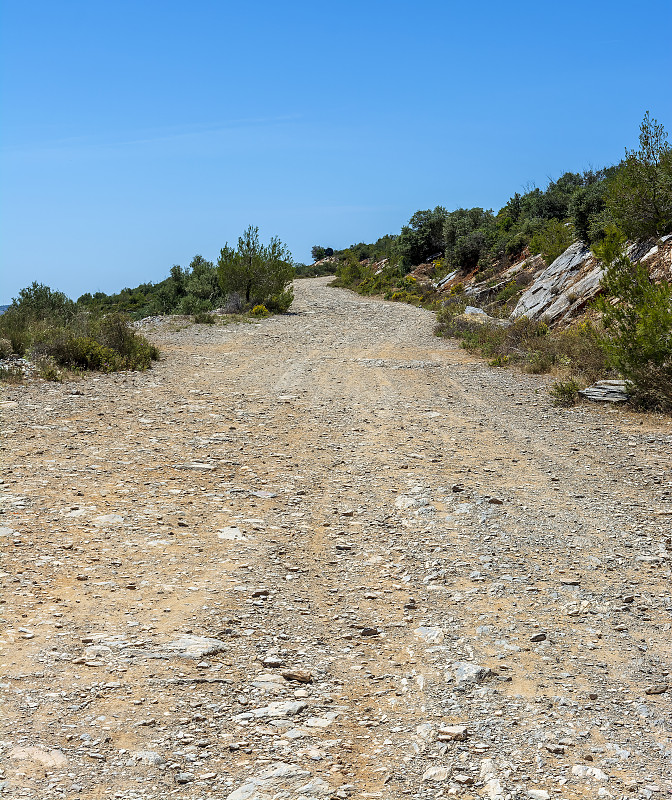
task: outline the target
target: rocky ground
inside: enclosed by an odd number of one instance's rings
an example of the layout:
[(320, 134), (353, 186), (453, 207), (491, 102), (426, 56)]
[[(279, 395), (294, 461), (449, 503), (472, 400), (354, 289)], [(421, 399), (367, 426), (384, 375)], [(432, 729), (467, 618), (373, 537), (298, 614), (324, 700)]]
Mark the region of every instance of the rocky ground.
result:
[(567, 411), (552, 407), (543, 378), (492, 369), (432, 334), (433, 316), (422, 309), (360, 298), (317, 279), (298, 282), (293, 313), (252, 324), (209, 327), (163, 323), (149, 332), (166, 357), (148, 373), (90, 377), (58, 385), (34, 381), (4, 390), (2, 406), (0, 673), (0, 794), (20, 798), (226, 798), (234, 800), (321, 798), (662, 798), (672, 796), (672, 472), (672, 422), (588, 404)]

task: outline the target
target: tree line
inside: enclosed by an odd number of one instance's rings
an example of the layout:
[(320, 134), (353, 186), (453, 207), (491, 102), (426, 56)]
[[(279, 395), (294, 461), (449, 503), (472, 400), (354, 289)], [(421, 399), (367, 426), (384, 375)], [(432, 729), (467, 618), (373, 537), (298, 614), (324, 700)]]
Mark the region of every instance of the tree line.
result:
[(240, 236), (236, 247), (225, 244), (216, 263), (207, 260), (201, 255), (195, 255), (188, 267), (173, 266), (168, 277), (159, 283), (144, 283), (133, 289), (124, 287), (119, 293), (108, 295), (102, 292), (84, 294), (76, 301), (80, 307), (99, 312), (123, 311), (136, 318), (169, 314), (199, 315), (221, 308), (230, 313), (242, 313), (262, 304), (268, 312), (282, 312), (288, 309), (293, 299), (292, 283), (295, 273), (293, 257), (286, 245), (273, 236), (267, 245), (261, 242), (258, 227), (250, 225)]
[[(522, 193), (515, 192), (498, 212), (479, 207), (448, 210), (443, 206), (416, 211), (397, 235), (385, 235), (369, 245), (361, 242), (333, 253), (335, 263), (386, 260), (404, 272), (431, 260), (439, 260), (445, 274), (455, 269), (467, 274), (476, 270), (484, 271), (496, 263), (503, 268), (520, 257), (527, 249), (534, 254), (541, 253), (549, 264), (577, 238), (592, 246), (601, 243), (610, 227), (615, 227), (630, 239), (657, 237), (672, 230), (672, 153), (664, 128), (647, 112), (641, 124), (638, 149), (626, 150), (624, 158), (618, 165), (579, 172), (566, 172), (543, 189), (531, 188)], [(315, 245), (312, 256), (324, 258), (327, 248)]]

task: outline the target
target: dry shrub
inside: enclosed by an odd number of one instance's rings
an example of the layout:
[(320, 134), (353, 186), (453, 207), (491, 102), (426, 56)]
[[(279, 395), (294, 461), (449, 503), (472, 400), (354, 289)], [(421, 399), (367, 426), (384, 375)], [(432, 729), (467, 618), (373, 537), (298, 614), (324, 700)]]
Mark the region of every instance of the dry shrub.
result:
[(437, 334), (460, 339), (463, 347), (477, 352), (501, 366), (511, 363), (518, 363), (525, 371), (536, 374), (548, 373), (552, 371), (565, 372), (589, 382), (605, 375), (608, 370), (604, 351), (600, 345), (602, 332), (590, 322), (584, 322), (563, 331), (552, 331), (545, 322), (521, 317), (507, 327), (486, 324), (470, 320), (454, 312), (459, 308), (456, 304), (452, 309), (444, 307), (438, 317)]

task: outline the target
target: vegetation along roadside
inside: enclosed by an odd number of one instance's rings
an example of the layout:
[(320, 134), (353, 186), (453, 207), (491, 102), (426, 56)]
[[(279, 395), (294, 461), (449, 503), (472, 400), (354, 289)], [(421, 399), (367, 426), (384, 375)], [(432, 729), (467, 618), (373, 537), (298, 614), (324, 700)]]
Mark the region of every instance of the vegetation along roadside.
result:
[[(558, 380), (551, 391), (559, 404), (572, 404), (578, 397), (578, 390), (599, 379), (624, 378), (633, 407), (672, 413), (672, 152), (665, 131), (647, 112), (640, 126), (639, 149), (627, 151), (620, 165), (581, 173), (566, 173), (542, 190), (534, 187), (522, 195), (515, 193), (498, 213), (480, 208), (447, 210), (442, 207), (416, 212), (397, 236), (385, 236), (371, 244), (360, 243), (327, 256), (325, 247), (313, 248), (323, 258), (315, 265), (323, 270), (329, 263), (336, 277), (333, 285), (437, 310), (437, 335), (458, 338), (464, 348), (480, 353), (494, 368), (516, 365), (529, 372), (554, 374)], [(540, 313), (533, 300), (550, 290), (558, 292)], [(582, 280), (570, 283), (576, 273)]]
[(288, 310), (293, 300), (292, 283), (294, 272), (292, 256), (284, 244), (275, 237), (266, 245), (260, 242), (258, 228), (250, 225), (239, 239), (236, 249), (225, 244), (216, 265), (196, 255), (187, 270), (174, 265), (168, 278), (157, 285), (146, 284), (134, 290), (125, 289), (117, 295), (85, 294), (75, 302), (62, 293), (36, 282), (22, 290), (0, 317), (0, 381), (14, 383), (22, 379), (27, 358), (43, 379), (59, 381), (67, 374), (87, 370), (106, 372), (147, 369), (159, 356), (159, 350), (136, 330), (132, 320), (148, 316), (171, 314), (190, 315), (195, 323), (215, 324), (219, 318), (228, 321), (262, 317)]

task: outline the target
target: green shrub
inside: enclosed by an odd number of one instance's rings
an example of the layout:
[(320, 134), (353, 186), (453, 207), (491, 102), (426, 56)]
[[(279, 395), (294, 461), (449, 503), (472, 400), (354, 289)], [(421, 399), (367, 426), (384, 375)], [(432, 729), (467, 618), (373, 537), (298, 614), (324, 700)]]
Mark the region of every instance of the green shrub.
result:
[(595, 303), (602, 314), (602, 320), (606, 333), (601, 342), (609, 363), (616, 368), (627, 382), (631, 400), (635, 406), (668, 412), (672, 411), (672, 286), (665, 281), (655, 285), (644, 266), (639, 263), (634, 264), (623, 254), (623, 236), (613, 227), (602, 244), (595, 247), (595, 254), (607, 264), (602, 280), (604, 295)]
[(11, 364), (6, 366), (0, 366), (0, 383), (15, 384), (21, 383), (23, 379), (23, 370), (19, 367)]
[(37, 370), (39, 377), (47, 381), (54, 382), (62, 382), (63, 378), (63, 373), (58, 368), (52, 359), (43, 358), (39, 360), (37, 364)]
[(158, 349), (137, 333), (127, 315), (119, 313), (103, 314), (79, 311), (77, 306), (61, 293), (52, 291), (47, 287), (35, 283), (20, 292), (18, 297), (0, 318), (0, 334), (9, 339), (15, 351), (39, 361), (44, 360), (52, 365), (78, 369), (88, 369), (106, 372), (122, 369), (145, 369), (159, 357)]
[(88, 336), (73, 336), (65, 333), (43, 341), (39, 344), (39, 350), (42, 355), (52, 357), (56, 363), (73, 369), (92, 370), (104, 372), (110, 372), (123, 368), (119, 354), (110, 348), (104, 346), (94, 339)]
[(573, 242), (575, 238), (573, 228), (571, 224), (562, 222), (557, 219), (551, 219), (544, 226), (544, 227), (533, 235), (530, 241), (530, 249), (533, 254), (541, 253), (548, 266), (565, 251)]
[(290, 284), (286, 289), (267, 298), (265, 305), (268, 310), (273, 313), (285, 313), (290, 307), (294, 299), (293, 287)]
[(550, 331), (546, 323), (522, 317), (507, 327), (479, 322), (460, 315), (465, 306), (446, 301), (437, 316), (436, 334), (460, 339), (463, 348), (476, 351), (489, 360), (492, 366), (502, 366), (517, 363), (524, 371), (534, 374), (546, 373), (554, 370), (583, 376), (584, 380), (593, 381), (610, 373), (601, 343), (601, 333), (591, 322), (585, 322), (563, 331)]
[(573, 406), (577, 403), (578, 399), (579, 384), (573, 379), (555, 382), (549, 392), (554, 401), (554, 405), (561, 407), (569, 407)]
[(214, 315), (210, 313), (206, 312), (202, 312), (194, 315), (194, 323), (199, 324), (215, 325), (216, 319)]
[(12, 355), (13, 351), (12, 345), (10, 339), (0, 338), (0, 358), (6, 358)]

